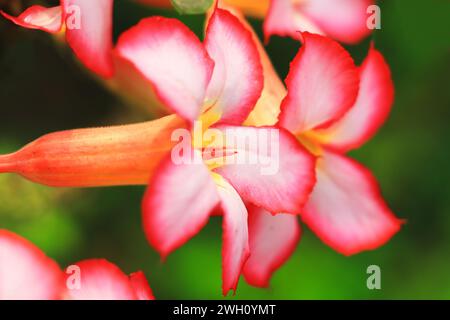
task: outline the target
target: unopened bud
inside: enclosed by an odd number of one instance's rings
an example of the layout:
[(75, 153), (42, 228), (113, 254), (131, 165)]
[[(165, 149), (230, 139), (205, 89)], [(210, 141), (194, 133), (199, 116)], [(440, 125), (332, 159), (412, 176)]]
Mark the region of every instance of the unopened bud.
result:
[(178, 128), (186, 127), (186, 123), (178, 117), (172, 115), (154, 121), (129, 125), (100, 128), (70, 130), (48, 134), (38, 139), (12, 154), (0, 156), (0, 173), (17, 173), (34, 182), (50, 186), (67, 187), (86, 187), (147, 184), (152, 173), (158, 165), (161, 159), (170, 152), (174, 142), (170, 140), (172, 131)]

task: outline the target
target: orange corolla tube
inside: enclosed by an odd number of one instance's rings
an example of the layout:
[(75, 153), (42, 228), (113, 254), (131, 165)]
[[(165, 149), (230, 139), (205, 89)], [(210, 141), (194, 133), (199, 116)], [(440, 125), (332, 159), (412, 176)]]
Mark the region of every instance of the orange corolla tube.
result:
[[(232, 6), (241, 10), (248, 15), (258, 18), (264, 18), (267, 13), (269, 9), (270, 4), (270, 0), (254, 0), (250, 1), (246, 0), (223, 0), (220, 2), (224, 5)], [(148, 5), (153, 6), (164, 8), (172, 8), (171, 0), (136, 0), (137, 2)]]
[(256, 1), (240, 0), (223, 0), (222, 2), (227, 5), (235, 7), (241, 10), (247, 14), (247, 15), (252, 16), (256, 18), (264, 18), (267, 13), (269, 9), (270, 4), (270, 0), (260, 0)]
[(38, 139), (12, 154), (0, 156), (0, 173), (17, 173), (30, 180), (45, 185), (61, 187), (81, 187), (147, 184), (152, 173), (162, 158), (172, 149), (174, 142), (171, 141), (171, 135), (174, 129), (186, 127), (186, 122), (176, 115), (171, 115), (154, 121), (137, 124), (101, 128), (70, 130), (48, 134)]

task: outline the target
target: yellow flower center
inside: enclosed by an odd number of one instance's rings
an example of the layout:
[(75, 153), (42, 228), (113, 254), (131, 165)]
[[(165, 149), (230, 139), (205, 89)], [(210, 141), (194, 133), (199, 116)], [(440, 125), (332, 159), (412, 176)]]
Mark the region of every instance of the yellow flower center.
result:
[(316, 130), (310, 130), (297, 135), (297, 138), (304, 147), (315, 156), (321, 156), (323, 153), (323, 149), (322, 145), (330, 138), (326, 135), (321, 133)]

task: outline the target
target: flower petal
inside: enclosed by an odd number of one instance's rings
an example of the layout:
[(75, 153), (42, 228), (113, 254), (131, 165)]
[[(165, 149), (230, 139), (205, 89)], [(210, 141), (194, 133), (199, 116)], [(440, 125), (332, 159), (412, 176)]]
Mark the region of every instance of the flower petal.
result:
[(136, 300), (137, 296), (129, 279), (117, 266), (103, 259), (93, 259), (89, 260), (86, 260), (73, 264), (79, 268), (80, 284), (80, 288), (67, 289), (66, 295), (66, 299), (75, 300)]
[(246, 5), (254, 7), (265, 6), (263, 2), (267, 1), (267, 5), (268, 7), (269, 0), (258, 1), (258, 3), (239, 0), (231, 0), (233, 1), (220, 2), (220, 7), (225, 9), (232, 13), (251, 34), (258, 51), (263, 70), (264, 86), (259, 99), (245, 122), (245, 125), (254, 126), (263, 126), (274, 125), (277, 123), (281, 102), (287, 93), (286, 89), (283, 82), (279, 77), (265, 49), (256, 33), (244, 16), (234, 5), (245, 10)]
[(286, 130), (272, 127), (262, 127), (258, 128), (248, 127), (238, 127), (221, 125), (217, 127), (223, 133), (227, 152), (233, 154), (225, 159), (225, 165), (215, 168), (216, 172), (226, 178), (245, 200), (274, 213), (283, 212), (296, 214), (300, 212), (308, 197), (315, 182), (314, 168), (315, 164), (315, 158), (301, 146), (295, 138)]
[(175, 164), (171, 154), (162, 162), (150, 183), (143, 201), (143, 222), (146, 235), (153, 247), (164, 257), (183, 244), (198, 232), (207, 222), (210, 213), (219, 203), (216, 187), (207, 167), (203, 163), (198, 151), (195, 151), (195, 160), (191, 162), (186, 157), (186, 164), (180, 163)]
[(291, 69), (286, 80), (288, 95), (283, 101), (279, 121), (280, 125), (297, 134), (322, 126), (329, 124), (338, 119), (355, 103), (359, 86), (359, 79), (358, 72), (349, 53), (336, 42), (325, 37), (304, 32), (303, 34), (304, 44), (291, 64)]
[(330, 152), (325, 152), (322, 158), (318, 161), (317, 176), (317, 183), (301, 216), (305, 223), (327, 244), (340, 253), (347, 255), (351, 255), (362, 251), (375, 249), (387, 242), (400, 228), (402, 222), (394, 216), (383, 200), (374, 177), (367, 169), (349, 158)]
[(134, 290), (138, 300), (153, 300), (155, 299), (152, 292), (144, 273), (141, 271), (139, 271), (135, 273), (132, 273), (129, 277), (132, 286)]
[(111, 90), (132, 106), (138, 109), (152, 118), (159, 118), (169, 114), (173, 114), (152, 89), (153, 85), (136, 67), (132, 62), (119, 55), (117, 51), (113, 51), (114, 72), (115, 72), (113, 77), (104, 81), (105, 85)]
[(22, 27), (33, 29), (38, 29), (47, 32), (52, 33), (56, 33), (61, 30), (62, 22), (62, 13), (61, 6), (47, 8), (37, 5), (30, 7), (27, 9), (17, 17), (14, 17), (0, 10), (0, 12), (5, 18)]
[(345, 151), (358, 148), (372, 137), (384, 122), (389, 114), (394, 98), (394, 86), (391, 77), (390, 70), (381, 53), (371, 47), (369, 54), (360, 69), (361, 81), (358, 97), (354, 106), (337, 122), (330, 127), (323, 130), (318, 131), (319, 135), (323, 134), (325, 139), (323, 143), (336, 150)]
[(369, 17), (367, 13), (367, 8), (375, 2), (374, 0), (309, 0), (299, 4), (298, 8), (304, 15), (312, 20), (321, 29), (328, 35), (337, 40), (347, 43), (356, 43), (370, 34), (372, 30), (367, 27), (367, 20)]
[(15, 234), (5, 230), (0, 230), (0, 300), (47, 300), (60, 298), (64, 285), (64, 274), (57, 264), (51, 259), (46, 256), (43, 252), (27, 240)]
[(205, 99), (206, 89), (211, 78), (214, 65), (200, 41), (187, 27), (177, 20), (160, 17), (152, 17), (143, 20), (137, 25), (122, 34), (118, 42), (116, 50), (119, 55), (131, 61), (140, 72), (153, 84), (157, 95), (169, 108), (191, 122), (198, 118)]
[(301, 231), (296, 215), (288, 214), (281, 214), (273, 215), (263, 209), (253, 206), (249, 207), (249, 232), (250, 256), (244, 267), (243, 274), (247, 282), (252, 285), (260, 287), (267, 287), (273, 272), (285, 263), (294, 251), (300, 239)]
[(226, 296), (230, 290), (236, 290), (242, 269), (249, 256), (248, 230), (247, 221), (248, 215), (247, 210), (238, 193), (234, 190), (232, 186), (222, 179), (219, 184), (218, 189), (219, 194), (223, 211), (223, 236), (222, 261), (223, 267), (222, 276), (223, 282), (222, 287), (224, 296)]
[(253, 40), (252, 35), (240, 21), (232, 14), (228, 11), (216, 8), (209, 22), (206, 33), (205, 46), (209, 54), (215, 63), (213, 75), (207, 91), (207, 106), (214, 106), (215, 110), (221, 114), (221, 122), (232, 124), (241, 124), (247, 117), (260, 97), (263, 86), (263, 72), (257, 48)]
[(323, 31), (314, 23), (299, 11), (292, 0), (272, 0), (270, 4), (269, 10), (263, 26), (266, 43), (272, 35), (289, 36), (295, 39), (299, 38), (298, 32), (305, 32), (305, 31), (318, 34), (323, 34)]
[(111, 77), (114, 73), (112, 57), (112, 30), (113, 8), (113, 0), (66, 0), (63, 1), (65, 14), (66, 26), (66, 38), (70, 46), (74, 51), (78, 58), (89, 68), (103, 77)]

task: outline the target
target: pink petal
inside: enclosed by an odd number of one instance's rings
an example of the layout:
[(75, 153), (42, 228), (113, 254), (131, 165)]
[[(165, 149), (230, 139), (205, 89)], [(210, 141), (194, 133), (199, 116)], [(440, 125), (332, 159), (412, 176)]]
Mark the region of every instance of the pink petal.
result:
[(0, 300), (42, 300), (59, 299), (64, 287), (64, 274), (56, 263), (45, 255), (42, 251), (27, 240), (15, 234), (5, 230), (0, 230)]
[(177, 20), (160, 17), (152, 17), (143, 20), (137, 25), (122, 34), (118, 41), (117, 50), (118, 54), (132, 62), (141, 73), (153, 84), (157, 95), (168, 107), (186, 119), (192, 121), (198, 119), (206, 94), (206, 89), (211, 78), (214, 65), (200, 41), (187, 27)]
[[(70, 46), (74, 51), (78, 58), (89, 68), (103, 77), (111, 77), (114, 73), (111, 53), (113, 45), (112, 38), (113, 0), (67, 0), (63, 1), (66, 18), (66, 38)], [(79, 25), (76, 24), (76, 19), (79, 12)]]
[[(150, 183), (143, 200), (143, 220), (145, 232), (149, 241), (156, 250), (164, 257), (183, 244), (193, 236), (207, 223), (210, 212), (219, 204), (219, 199), (214, 181), (211, 177), (208, 169), (201, 160), (186, 164), (175, 164), (169, 156), (161, 164)], [(196, 152), (195, 157), (201, 157)]]
[[(115, 51), (113, 53), (114, 68), (115, 70), (114, 77), (107, 82), (107, 86), (112, 90), (120, 95), (125, 101), (129, 101), (135, 107), (139, 108), (144, 112), (150, 115), (151, 118), (160, 118), (168, 115), (168, 110), (166, 105), (161, 101), (152, 88), (152, 83), (137, 69), (135, 65), (128, 60), (122, 57)], [(177, 115), (170, 112), (172, 116), (180, 118), (184, 123), (185, 120)], [(186, 128), (190, 125), (186, 122)]]
[(306, 201), (315, 183), (315, 158), (301, 146), (295, 138), (286, 130), (272, 127), (238, 127), (221, 125), (217, 127), (223, 132), (226, 139), (226, 150), (234, 154), (226, 159), (225, 165), (214, 170), (228, 180), (231, 184), (245, 200), (274, 213), (282, 212), (291, 213), (299, 213)]
[(291, 64), (291, 68), (286, 81), (288, 94), (282, 103), (281, 112), (279, 119), (280, 125), (297, 134), (328, 124), (340, 118), (355, 102), (359, 86), (359, 79), (358, 72), (351, 57), (339, 44), (325, 37), (307, 33), (302, 33), (304, 44)]
[(259, 13), (262, 18), (269, 7), (269, 0), (253, 2), (244, 0), (228, 0), (225, 5), (222, 1), (220, 5), (230, 11), (251, 34), (258, 51), (263, 70), (264, 86), (260, 97), (249, 116), (245, 121), (245, 125), (254, 126), (267, 126), (277, 124), (281, 102), (286, 95), (287, 91), (283, 82), (279, 77), (264, 47), (250, 24), (245, 18), (242, 12), (235, 8), (239, 8), (248, 14)]
[(271, 35), (289, 36), (295, 39), (299, 39), (299, 32), (303, 32), (307, 31), (312, 33), (323, 34), (322, 30), (314, 23), (299, 11), (292, 0), (272, 0), (263, 26), (266, 40), (267, 42)]
[(72, 300), (136, 300), (137, 297), (133, 287), (127, 275), (126, 275), (115, 265), (103, 259), (93, 259), (81, 261), (75, 264), (80, 269), (80, 288), (67, 289), (66, 298)]
[(38, 29), (47, 32), (52, 33), (56, 33), (61, 30), (62, 20), (62, 13), (61, 6), (47, 8), (37, 5), (30, 7), (17, 17), (14, 17), (0, 10), (0, 12), (3, 16), (17, 25), (27, 28), (32, 29)]
[(317, 24), (319, 28), (323, 30), (326, 34), (339, 41), (347, 43), (356, 43), (370, 34), (372, 30), (367, 27), (367, 20), (369, 16), (366, 9), (376, 1), (372, 0), (308, 0), (299, 4), (299, 10)]
[(317, 183), (301, 216), (305, 223), (327, 244), (340, 253), (347, 255), (351, 255), (362, 251), (375, 249), (384, 244), (399, 230), (402, 222), (394, 216), (382, 198), (376, 180), (368, 170), (353, 160), (332, 152), (325, 152), (323, 156), (319, 161), (317, 171)]
[(247, 221), (248, 216), (246, 208), (239, 195), (234, 188), (223, 180), (222, 183), (218, 188), (219, 194), (222, 202), (223, 216), (223, 244), (222, 253), (223, 275), (222, 273), (223, 282), (222, 286), (224, 297), (231, 290), (236, 290), (242, 269), (249, 256), (248, 230)]
[(241, 22), (236, 17), (226, 10), (216, 9), (209, 22), (207, 29), (205, 41), (205, 46), (209, 54), (215, 63), (213, 75), (207, 91), (207, 104), (221, 111), (221, 122), (233, 124), (241, 124), (247, 117), (260, 97), (264, 82), (263, 77), (263, 71), (256, 45), (251, 34)]
[(246, 280), (249, 284), (260, 287), (267, 287), (273, 272), (285, 263), (294, 251), (300, 239), (301, 233), (300, 225), (297, 220), (297, 216), (289, 214), (281, 214), (273, 215), (263, 209), (253, 206), (249, 210), (249, 232), (250, 256), (244, 267), (243, 273)]
[(129, 276), (131, 284), (134, 290), (138, 300), (153, 300), (155, 299), (152, 292), (144, 273), (141, 271), (134, 273)]
[(336, 150), (345, 151), (358, 148), (372, 137), (384, 122), (389, 114), (394, 98), (394, 86), (392, 81), (389, 67), (381, 54), (376, 50), (371, 48), (369, 54), (360, 69), (361, 79), (360, 89), (356, 103), (339, 121), (323, 131), (327, 138), (326, 144)]

